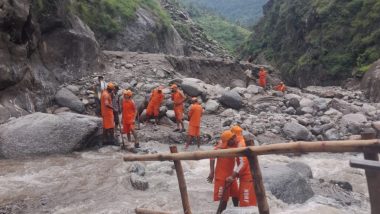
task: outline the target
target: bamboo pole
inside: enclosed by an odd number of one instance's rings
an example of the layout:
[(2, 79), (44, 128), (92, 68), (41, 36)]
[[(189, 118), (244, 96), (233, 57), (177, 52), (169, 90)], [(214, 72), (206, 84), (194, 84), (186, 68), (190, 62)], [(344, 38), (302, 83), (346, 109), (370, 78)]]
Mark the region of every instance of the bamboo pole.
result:
[[(183, 209), (185, 214), (190, 214), (192, 213), (191, 210), (188, 196), (187, 192), (187, 188), (184, 175), (182, 166), (180, 161), (179, 160), (175, 160), (174, 163), (176, 171), (178, 181), (179, 185), (179, 189), (180, 191)], [(171, 153), (177, 153), (177, 147), (175, 146), (170, 146), (170, 149)]]
[(136, 208), (135, 211), (136, 214), (172, 214), (168, 212), (156, 211), (150, 210), (141, 208)]
[[(260, 166), (258, 158), (256, 154), (252, 153), (247, 153), (247, 157), (249, 162), (251, 173), (253, 177), (253, 183), (257, 200), (258, 209), (260, 214), (270, 214), (268, 202), (267, 201), (265, 189), (263, 180)], [(252, 141), (247, 141), (247, 144), (252, 145)]]
[[(380, 212), (380, 173), (379, 171), (369, 170), (365, 170), (365, 171), (367, 182), (369, 193), (371, 208), (371, 213), (374, 214), (379, 214)], [(366, 160), (379, 161), (378, 151), (368, 151), (364, 152), (364, 157)], [(366, 140), (370, 139), (374, 139), (376, 137), (376, 133), (372, 130), (364, 130), (366, 131), (362, 133), (362, 139)]]
[(258, 155), (281, 154), (292, 153), (326, 152), (340, 152), (338, 153), (347, 152), (380, 152), (380, 139), (375, 139), (373, 140), (358, 140), (336, 141), (303, 142), (298, 142), (284, 143), (261, 146), (252, 146), (244, 148), (228, 149), (208, 151), (188, 152), (183, 152), (175, 154), (165, 153), (142, 155), (131, 155), (123, 157), (124, 161), (155, 161), (178, 160), (197, 160), (222, 157), (230, 157), (245, 156), (248, 152)]

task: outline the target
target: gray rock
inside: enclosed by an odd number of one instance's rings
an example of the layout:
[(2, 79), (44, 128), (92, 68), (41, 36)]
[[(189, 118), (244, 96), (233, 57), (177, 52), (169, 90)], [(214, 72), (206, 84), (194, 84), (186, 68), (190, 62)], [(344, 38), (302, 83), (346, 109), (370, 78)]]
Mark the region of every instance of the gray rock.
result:
[(326, 131), (323, 134), (323, 139), (326, 140), (339, 140), (340, 138), (339, 131), (335, 129), (330, 129)]
[(61, 154), (67, 153), (87, 147), (91, 142), (91, 137), (93, 137), (101, 127), (101, 119), (95, 117), (66, 112), (55, 115), (51, 114), (37, 113), (32, 114), (18, 118), (0, 126), (0, 156), (7, 158), (19, 158), (38, 155)]
[(372, 123), (373, 128), (379, 132), (380, 132), (380, 121), (377, 121)]
[(338, 99), (334, 98), (330, 103), (329, 107), (333, 108), (345, 114), (355, 113), (359, 111), (359, 107), (353, 105), (343, 100)]
[(145, 169), (144, 165), (138, 162), (134, 162), (134, 164), (133, 162), (129, 168), (128, 167), (128, 172), (133, 173), (134, 173), (140, 176), (144, 176), (145, 174)]
[(219, 107), (219, 103), (217, 101), (213, 100), (208, 100), (205, 107), (206, 112), (213, 113), (215, 113), (217, 111)]
[(312, 171), (309, 165), (306, 164), (301, 162), (293, 162), (286, 165), (286, 166), (292, 169), (297, 172), (302, 176), (305, 178), (313, 178)]
[(225, 91), (220, 99), (220, 101), (224, 106), (235, 109), (239, 109), (243, 107), (242, 97), (236, 92), (232, 91)]
[(74, 85), (70, 85), (66, 86), (66, 88), (75, 94), (78, 94), (80, 90), (78, 86)]
[(367, 120), (366, 116), (360, 113), (356, 113), (358, 114), (348, 114), (343, 116), (340, 122), (342, 127), (344, 127), (348, 128), (349, 131), (354, 134), (360, 134), (361, 129), (362, 129), (367, 121)]
[(205, 93), (205, 89), (202, 86), (203, 82), (201, 80), (193, 78), (184, 78), (182, 82), (181, 87), (186, 94), (193, 97), (196, 96), (200, 96)]
[(258, 94), (263, 92), (263, 88), (259, 86), (253, 85), (249, 85), (247, 88), (247, 92), (251, 94)]
[(294, 122), (289, 122), (291, 123), (286, 123), (284, 127), (283, 128), (284, 133), (289, 137), (294, 140), (309, 140), (311, 136), (311, 134), (307, 128), (303, 126), (298, 123)]
[(287, 105), (288, 107), (292, 107), (292, 108), (296, 109), (300, 107), (300, 102), (299, 100), (295, 98), (292, 98), (287, 101)]
[(301, 204), (305, 202), (309, 199), (314, 196), (314, 193), (310, 186), (307, 182), (305, 178), (301, 176), (298, 172), (286, 166), (275, 165), (264, 166), (263, 170), (264, 184), (266, 189), (270, 191), (275, 197), (287, 203), (292, 204), (299, 203)]
[(284, 113), (291, 115), (295, 115), (296, 114), (296, 110), (292, 107), (288, 107), (285, 111), (284, 109)]
[(312, 100), (305, 98), (303, 98), (302, 100), (301, 98), (300, 105), (301, 108), (306, 107), (311, 107), (311, 109), (314, 105), (314, 102)]
[(246, 86), (245, 82), (244, 81), (239, 79), (236, 79), (232, 81), (231, 84), (231, 88), (242, 87), (240, 88), (245, 88)]
[(133, 188), (139, 190), (144, 191), (148, 189), (149, 188), (149, 184), (147, 180), (146, 181), (145, 177), (140, 176), (136, 174), (132, 173), (130, 177), (130, 181)]
[(166, 112), (166, 116), (173, 121), (175, 121), (175, 112), (173, 110), (169, 110)]
[(85, 107), (81, 100), (74, 94), (72, 92), (65, 88), (62, 88), (57, 92), (55, 96), (55, 100), (57, 103), (59, 105), (63, 107), (67, 107), (74, 111), (79, 112), (77, 113), (82, 113), (85, 111)]

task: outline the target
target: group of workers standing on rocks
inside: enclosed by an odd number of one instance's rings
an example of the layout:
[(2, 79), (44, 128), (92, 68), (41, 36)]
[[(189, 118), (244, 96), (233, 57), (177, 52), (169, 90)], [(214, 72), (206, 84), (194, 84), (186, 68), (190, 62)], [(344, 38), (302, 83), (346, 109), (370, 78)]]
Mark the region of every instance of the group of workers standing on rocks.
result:
[[(210, 173), (206, 181), (214, 184), (214, 201), (219, 201), (218, 214), (226, 209), (229, 198), (232, 199), (234, 206), (246, 207), (249, 206), (256, 206), (257, 202), (253, 182), (253, 177), (251, 173), (247, 157), (229, 158), (221, 157), (214, 159), (210, 159)], [(99, 108), (97, 108), (103, 119), (103, 144), (115, 144), (114, 131), (118, 126), (122, 134), (126, 134), (129, 142), (131, 142), (131, 135), (133, 135), (135, 148), (139, 148), (139, 144), (137, 134), (135, 130), (135, 120), (140, 120), (140, 114), (133, 99), (133, 92), (130, 90), (122, 90), (122, 100), (118, 95), (119, 87), (114, 83), (105, 84), (103, 77), (99, 76), (96, 88)], [(200, 126), (202, 115), (204, 110), (196, 97), (191, 97), (191, 105), (188, 112), (189, 122), (185, 150), (189, 147), (190, 143), (195, 139), (199, 149), (200, 145)], [(216, 150), (243, 147), (247, 146), (242, 133), (243, 129), (240, 126), (236, 125), (229, 130), (225, 131), (221, 134), (220, 140), (214, 148)], [(183, 120), (186, 97), (176, 84), (170, 85), (171, 93), (171, 99), (173, 102), (173, 109), (175, 114), (176, 124), (175, 132), (186, 132)], [(160, 86), (152, 90), (148, 104), (146, 108), (146, 118), (145, 122), (153, 118), (155, 126), (159, 124), (159, 115), (161, 105), (165, 98), (163, 91), (165, 86)], [(261, 66), (258, 75), (258, 85), (265, 90), (267, 89), (267, 71)], [(248, 69), (245, 73), (247, 77), (246, 83), (248, 88), (250, 80), (255, 79), (252, 71)], [(286, 87), (282, 81), (273, 89), (277, 91), (286, 92)], [(121, 112), (121, 125), (119, 122), (119, 115)]]
[[(98, 82), (95, 88), (97, 96), (97, 104), (98, 102), (97, 112), (101, 115), (103, 123), (103, 144), (108, 145), (116, 144), (115, 129), (119, 128), (123, 139), (123, 134), (126, 134), (129, 142), (131, 142), (131, 134), (134, 138), (134, 147), (139, 148), (138, 136), (135, 130), (135, 125), (136, 119), (140, 121), (140, 114), (133, 99), (133, 92), (130, 90), (122, 90), (122, 100), (118, 93), (119, 91), (118, 84), (110, 82), (105, 84), (103, 76), (98, 76)], [(200, 127), (202, 115), (204, 110), (196, 97), (191, 97), (191, 105), (188, 112), (189, 124), (185, 149), (187, 149), (194, 139), (196, 140), (198, 148), (200, 147)], [(171, 91), (171, 98), (173, 102), (177, 128), (173, 130), (176, 132), (185, 132), (184, 121), (183, 123), (184, 113), (184, 102), (186, 101), (186, 97), (176, 84), (172, 84), (170, 87)], [(153, 118), (155, 126), (159, 124), (159, 118), (160, 108), (164, 100), (164, 93), (163, 95), (164, 86), (159, 86), (152, 90), (146, 110), (146, 122)], [(119, 121), (119, 115), (121, 112), (121, 125)]]

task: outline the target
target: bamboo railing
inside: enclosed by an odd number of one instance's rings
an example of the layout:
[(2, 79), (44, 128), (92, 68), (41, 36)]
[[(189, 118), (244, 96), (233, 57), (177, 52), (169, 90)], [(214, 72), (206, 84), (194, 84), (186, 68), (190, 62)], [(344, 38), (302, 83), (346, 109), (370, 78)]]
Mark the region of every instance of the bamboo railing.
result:
[[(229, 149), (208, 151), (186, 152), (176, 153), (176, 148), (170, 147), (172, 153), (166, 153), (142, 155), (131, 155), (123, 157), (123, 161), (174, 161), (178, 179), (184, 211), (184, 213), (191, 213), (186, 188), (185, 178), (183, 172), (180, 162), (182, 160), (197, 160), (222, 157), (238, 157), (245, 156), (248, 158), (251, 170), (254, 180), (253, 184), (256, 192), (258, 207), (260, 214), (269, 214), (269, 207), (267, 201), (264, 184), (259, 164), (258, 155), (282, 154), (293, 153), (307, 153), (324, 152), (333, 153), (356, 152), (363, 152), (365, 159), (370, 160), (378, 161), (378, 153), (380, 153), (380, 139), (373, 139), (376, 134), (364, 133), (361, 140), (333, 141), (303, 142), (296, 142), (258, 146), (250, 146), (243, 148)], [(366, 168), (366, 176), (370, 195), (371, 209), (372, 214), (380, 214), (380, 171), (370, 171)], [(252, 142), (247, 142), (247, 145), (253, 145)]]

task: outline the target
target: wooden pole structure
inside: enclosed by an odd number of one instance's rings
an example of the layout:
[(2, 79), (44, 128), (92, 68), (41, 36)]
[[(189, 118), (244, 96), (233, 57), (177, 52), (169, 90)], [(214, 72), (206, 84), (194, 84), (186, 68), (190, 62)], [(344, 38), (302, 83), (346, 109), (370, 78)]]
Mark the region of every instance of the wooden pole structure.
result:
[[(370, 170), (366, 169), (365, 171), (369, 193), (369, 195), (371, 206), (371, 213), (374, 214), (379, 214), (380, 212), (380, 171)], [(379, 151), (365, 151), (364, 153), (364, 157), (366, 160), (379, 161), (379, 154), (378, 156)], [(362, 134), (362, 139), (365, 140), (373, 139), (376, 137), (376, 133), (374, 130), (370, 129), (369, 130), (365, 130)]]
[[(249, 162), (251, 173), (253, 177), (253, 183), (255, 190), (259, 212), (261, 214), (270, 214), (268, 202), (267, 201), (265, 189), (264, 185), (261, 171), (257, 155), (253, 153), (250, 152), (250, 150), (247, 150), (247, 157)], [(255, 144), (251, 141), (247, 141), (247, 144), (251, 146), (251, 145)]]
[(252, 146), (244, 148), (228, 149), (208, 151), (188, 152), (183, 152), (175, 154), (165, 153), (142, 155), (130, 155), (123, 157), (124, 161), (156, 161), (179, 160), (197, 160), (222, 157), (231, 157), (246, 156), (246, 151), (247, 149), (252, 153), (259, 155), (279, 154), (294, 153), (323, 152), (340, 152), (338, 153), (347, 152), (380, 152), (380, 139), (375, 139), (373, 140), (358, 140), (336, 141), (303, 142), (298, 142), (284, 143), (261, 146)]
[(142, 208), (136, 208), (135, 211), (136, 214), (171, 214), (171, 213), (159, 211), (155, 211)]
[[(187, 192), (187, 188), (184, 175), (182, 166), (180, 161), (178, 160), (174, 160), (174, 163), (176, 171), (181, 196), (184, 213), (185, 214), (190, 214), (192, 213), (191, 210), (188, 196)], [(178, 152), (176, 146), (170, 146), (170, 149), (171, 153), (176, 153)]]

